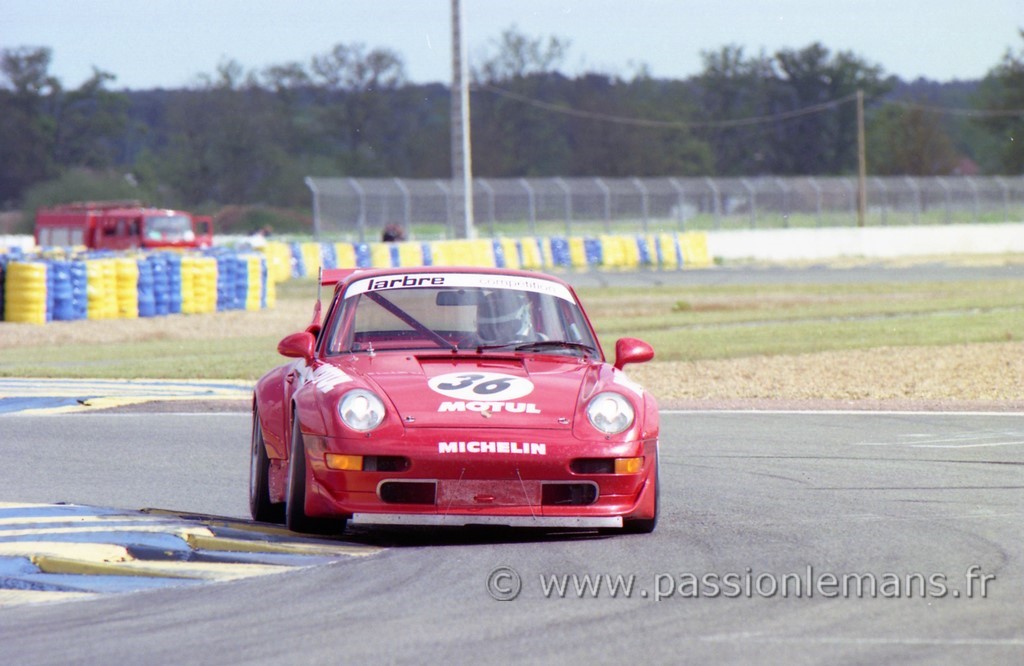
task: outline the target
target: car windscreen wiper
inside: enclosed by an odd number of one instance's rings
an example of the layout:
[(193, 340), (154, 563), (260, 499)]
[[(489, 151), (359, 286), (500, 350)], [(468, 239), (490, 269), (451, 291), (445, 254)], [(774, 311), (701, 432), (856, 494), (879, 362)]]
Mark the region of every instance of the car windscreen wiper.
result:
[(514, 351), (540, 351), (548, 348), (578, 350), (583, 351), (589, 354), (596, 354), (597, 350), (592, 346), (580, 343), (561, 340), (538, 340), (517, 345)]

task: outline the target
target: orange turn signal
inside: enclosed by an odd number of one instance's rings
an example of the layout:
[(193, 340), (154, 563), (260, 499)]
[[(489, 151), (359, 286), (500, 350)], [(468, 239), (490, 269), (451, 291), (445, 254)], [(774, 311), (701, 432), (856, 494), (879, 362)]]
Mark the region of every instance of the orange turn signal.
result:
[(361, 471), (363, 467), (363, 456), (336, 454), (329, 453), (325, 454), (325, 464), (329, 469), (343, 471)]
[(615, 458), (614, 473), (617, 474), (637, 474), (642, 468), (644, 457), (635, 457), (633, 458)]

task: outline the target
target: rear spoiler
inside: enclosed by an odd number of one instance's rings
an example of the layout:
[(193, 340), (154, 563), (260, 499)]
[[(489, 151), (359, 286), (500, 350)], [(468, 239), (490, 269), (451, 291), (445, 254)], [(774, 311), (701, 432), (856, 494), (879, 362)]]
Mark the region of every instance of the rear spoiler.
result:
[(320, 273), (319, 282), (320, 286), (332, 286), (342, 281), (351, 275), (361, 270), (357, 268), (344, 268), (342, 269), (321, 269)]
[(330, 287), (342, 281), (354, 273), (358, 272), (358, 268), (334, 269), (324, 269), (321, 267), (319, 271), (317, 297), (311, 322), (305, 330), (317, 336), (321, 328), (322, 304), (322, 297), (321, 293), (324, 286)]

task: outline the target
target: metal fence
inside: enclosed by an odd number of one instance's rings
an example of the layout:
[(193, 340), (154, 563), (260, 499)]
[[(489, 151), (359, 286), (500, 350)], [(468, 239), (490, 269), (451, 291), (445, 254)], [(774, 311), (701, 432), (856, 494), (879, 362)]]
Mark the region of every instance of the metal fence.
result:
[[(479, 237), (586, 235), (639, 232), (857, 226), (857, 179), (841, 177), (759, 178), (565, 178), (474, 179), (475, 232)], [(314, 231), (318, 237), (365, 241), (379, 239), (385, 226), (402, 226), (407, 238), (430, 239), (457, 237), (452, 196), (457, 196), (449, 180), (311, 178), (305, 180), (313, 195)], [(1024, 176), (1004, 177), (872, 177), (867, 180), (866, 226), (1024, 221)]]

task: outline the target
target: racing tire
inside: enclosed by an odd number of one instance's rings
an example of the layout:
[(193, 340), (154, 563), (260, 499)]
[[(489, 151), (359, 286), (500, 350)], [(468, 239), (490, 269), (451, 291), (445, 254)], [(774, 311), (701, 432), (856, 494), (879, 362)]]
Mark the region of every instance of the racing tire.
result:
[(294, 532), (317, 534), (340, 534), (345, 528), (346, 519), (329, 519), (307, 516), (305, 512), (305, 503), (307, 487), (310, 475), (307, 471), (306, 453), (298, 420), (293, 420), (290, 454), (288, 492), (285, 507), (285, 520), (287, 528)]
[(626, 533), (639, 534), (647, 534), (651, 533), (655, 530), (658, 520), (660, 500), (660, 481), (657, 466), (654, 473), (655, 495), (655, 507), (653, 517), (645, 519), (638, 519), (624, 520), (622, 531)]
[(258, 408), (253, 408), (253, 420), (250, 463), (249, 505), (252, 518), (257, 521), (279, 524), (285, 522), (285, 503), (274, 503), (270, 501), (269, 486), (269, 472), (270, 462), (259, 421)]

